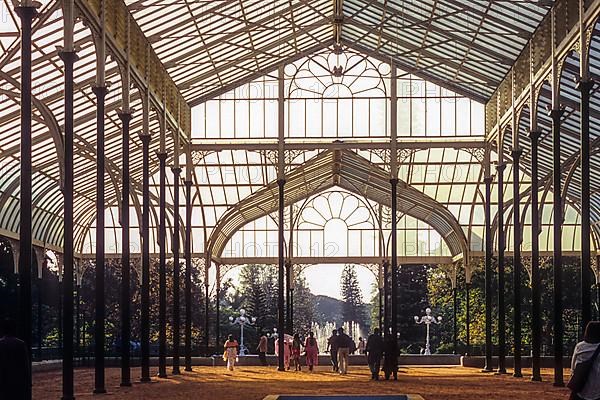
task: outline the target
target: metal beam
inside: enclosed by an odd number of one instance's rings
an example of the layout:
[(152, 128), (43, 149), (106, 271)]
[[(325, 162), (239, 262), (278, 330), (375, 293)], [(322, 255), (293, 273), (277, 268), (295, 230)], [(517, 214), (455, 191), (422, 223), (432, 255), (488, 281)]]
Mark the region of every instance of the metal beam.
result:
[[(292, 261), (294, 264), (323, 265), (345, 264), (349, 263), (358, 264), (376, 264), (381, 262), (381, 257), (375, 256), (358, 256), (338, 257), (334, 256), (326, 257), (294, 257)], [(222, 257), (214, 260), (221, 264), (228, 265), (245, 265), (249, 264), (266, 265), (277, 265), (278, 261), (277, 257)], [(419, 264), (448, 264), (452, 263), (452, 257), (448, 256), (397, 256), (398, 265)]]
[[(151, 99), (160, 110), (161, 105), (165, 104), (167, 120), (179, 133), (183, 141), (187, 141), (187, 135), (191, 130), (191, 109), (159, 58), (125, 3), (121, 0), (111, 0), (106, 5), (106, 22), (105, 27), (107, 47), (111, 50), (112, 56), (123, 65), (130, 63), (132, 79), (142, 87), (147, 89)], [(99, 1), (85, 0), (75, 0), (75, 4), (89, 24), (91, 29), (99, 35), (102, 27), (100, 20), (103, 0)], [(129, 34), (121, 28), (130, 23)], [(126, 48), (128, 40), (126, 35), (129, 35), (130, 49)]]
[[(308, 138), (298, 139), (285, 138), (284, 150), (314, 150), (318, 149), (329, 150), (358, 149), (366, 150), (375, 149), (388, 149), (392, 146), (390, 139), (377, 139), (373, 138), (365, 139), (312, 139)], [(208, 151), (241, 150), (257, 151), (262, 150), (278, 150), (278, 139), (261, 139), (233, 140), (219, 139), (215, 140), (197, 139), (192, 141), (191, 147), (192, 151)], [(437, 139), (404, 139), (398, 138), (397, 143), (398, 148), (405, 149), (422, 149), (441, 148), (472, 149), (485, 148), (486, 143), (484, 138), (443, 138)]]

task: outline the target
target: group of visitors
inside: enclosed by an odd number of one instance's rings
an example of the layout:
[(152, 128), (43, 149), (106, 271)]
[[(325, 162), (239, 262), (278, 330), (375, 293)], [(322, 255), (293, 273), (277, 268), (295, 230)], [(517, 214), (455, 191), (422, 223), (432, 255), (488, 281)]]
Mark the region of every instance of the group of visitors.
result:
[[(283, 348), (284, 368), (289, 371), (292, 365), (293, 365), (296, 371), (301, 371), (301, 356), (303, 352), (302, 350), (304, 347), (305, 363), (311, 373), (314, 369), (314, 367), (318, 365), (318, 357), (319, 351), (318, 344), (313, 332), (309, 332), (307, 337), (303, 340), (301, 339), (299, 334), (297, 333), (292, 336), (284, 333), (283, 342)], [(276, 339), (275, 344), (275, 354), (279, 356), (279, 343)]]
[[(362, 354), (366, 355), (372, 380), (379, 380), (379, 376), (382, 369), (386, 380), (392, 379), (397, 380), (399, 353), (396, 340), (390, 335), (382, 336), (380, 330), (376, 327), (365, 343), (360, 337), (358, 348), (350, 336), (345, 333), (343, 327), (333, 331), (327, 342), (327, 350), (330, 354), (333, 371), (344, 375), (348, 374), (349, 356), (357, 350)], [(588, 324), (585, 331), (584, 340), (576, 345), (572, 359), (572, 377), (568, 387), (572, 390), (571, 400), (600, 400), (600, 321), (593, 321)], [(300, 360), (303, 348), (306, 359), (306, 365), (311, 373), (318, 364), (319, 347), (313, 332), (309, 332), (305, 340), (301, 340), (299, 333), (292, 335), (284, 334), (284, 364), (287, 371), (293, 365), (296, 371), (301, 371), (302, 367)], [(25, 352), (22, 356), (9, 357), (13, 359), (24, 359), (28, 357), (22, 342), (12, 336), (12, 330), (5, 325), (0, 337), (0, 352)], [(227, 369), (232, 372), (238, 357), (239, 344), (230, 334), (224, 345), (223, 359), (227, 362)], [(256, 349), (262, 365), (267, 367), (267, 361), (266, 357), (268, 342), (267, 336), (263, 334)], [(9, 374), (0, 367), (0, 389), (10, 390), (11, 379), (5, 379)], [(278, 345), (276, 341), (275, 354), (279, 353)]]
[(347, 374), (348, 368), (349, 355), (355, 352), (357, 348), (355, 343), (350, 336), (345, 333), (343, 328), (340, 328), (333, 330), (332, 335), (328, 339), (327, 350), (330, 354), (331, 358), (332, 368), (334, 372), (338, 372), (343, 375)]

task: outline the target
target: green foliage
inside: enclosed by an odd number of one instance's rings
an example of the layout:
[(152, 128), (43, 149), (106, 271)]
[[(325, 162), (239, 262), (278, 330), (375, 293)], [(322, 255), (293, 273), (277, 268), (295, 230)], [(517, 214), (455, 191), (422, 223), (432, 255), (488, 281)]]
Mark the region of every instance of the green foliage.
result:
[(352, 334), (353, 326), (352, 322), (364, 327), (366, 321), (366, 311), (363, 303), (361, 290), (358, 281), (355, 266), (349, 264), (344, 267), (341, 277), (341, 296), (343, 301), (342, 308), (342, 312), (343, 322), (350, 322), (350, 334)]
[(424, 327), (415, 324), (414, 320), (414, 316), (423, 314), (428, 305), (427, 280), (427, 267), (422, 265), (402, 265), (398, 270), (398, 327), (400, 335), (399, 344), (401, 352), (414, 353), (418, 353), (419, 349), (418, 345), (424, 346), (424, 337), (425, 339)]

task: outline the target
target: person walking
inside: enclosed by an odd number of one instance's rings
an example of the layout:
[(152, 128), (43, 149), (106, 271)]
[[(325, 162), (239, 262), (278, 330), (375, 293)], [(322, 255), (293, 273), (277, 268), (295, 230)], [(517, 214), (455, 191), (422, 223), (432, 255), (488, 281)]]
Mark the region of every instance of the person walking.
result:
[(293, 339), (291, 349), (292, 364), (295, 366), (295, 370), (297, 371), (301, 371), (301, 367), (300, 360), (302, 343), (301, 341), (298, 333), (295, 333)]
[(30, 361), (30, 356), (25, 342), (16, 337), (16, 328), (14, 322), (7, 319), (0, 322), (0, 399), (20, 400), (24, 400), (30, 397), (31, 386), (29, 384), (29, 378), (31, 374)]
[(358, 351), (360, 355), (364, 355), (365, 353), (366, 344), (365, 340), (361, 337), (359, 337), (358, 350)]
[(398, 353), (397, 340), (390, 334), (386, 334), (384, 340), (384, 364), (383, 368), (385, 379), (389, 380), (392, 375), (394, 380), (397, 380), (398, 366)]
[(338, 357), (338, 332), (336, 328), (332, 332), (332, 336), (328, 338), (327, 346), (327, 350), (330, 354), (332, 367), (333, 372), (339, 372)]
[(268, 344), (268, 340), (266, 335), (263, 332), (260, 338), (259, 343), (256, 350), (258, 351), (259, 359), (262, 366), (268, 366), (266, 356)]
[(371, 378), (373, 380), (379, 380), (379, 376), (381, 361), (383, 355), (384, 349), (384, 345), (382, 337), (381, 337), (379, 328), (375, 328), (372, 334), (368, 337), (365, 348), (365, 352), (367, 356), (367, 361), (372, 375)]
[[(578, 390), (573, 390), (570, 399), (573, 400), (600, 400), (600, 321), (590, 321), (586, 327), (583, 341), (578, 343), (575, 347), (572, 359), (571, 371), (573, 375), (577, 366), (582, 363), (593, 359), (593, 363), (582, 388)], [(571, 387), (571, 381), (568, 386)]]
[(224, 349), (223, 360), (227, 362), (227, 368), (230, 372), (234, 370), (235, 362), (237, 361), (239, 344), (233, 337), (230, 333), (226, 342), (225, 341)]
[(339, 372), (343, 375), (347, 374), (349, 361), (349, 354), (355, 351), (356, 346), (353, 340), (345, 333), (343, 328), (338, 328), (338, 358)]
[(309, 332), (309, 336), (307, 337), (304, 345), (306, 354), (306, 363), (311, 373), (313, 371), (314, 367), (318, 365), (318, 356), (319, 352), (318, 345), (313, 332)]

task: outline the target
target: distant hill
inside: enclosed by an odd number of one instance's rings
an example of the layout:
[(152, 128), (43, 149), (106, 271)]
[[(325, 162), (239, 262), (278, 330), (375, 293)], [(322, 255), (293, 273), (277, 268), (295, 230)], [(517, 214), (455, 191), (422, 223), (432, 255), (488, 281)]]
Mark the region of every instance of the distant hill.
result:
[(342, 321), (342, 313), (341, 315), (343, 301), (328, 296), (320, 295), (315, 295), (315, 318), (317, 323), (322, 324), (329, 322), (334, 322), (341, 327)]

